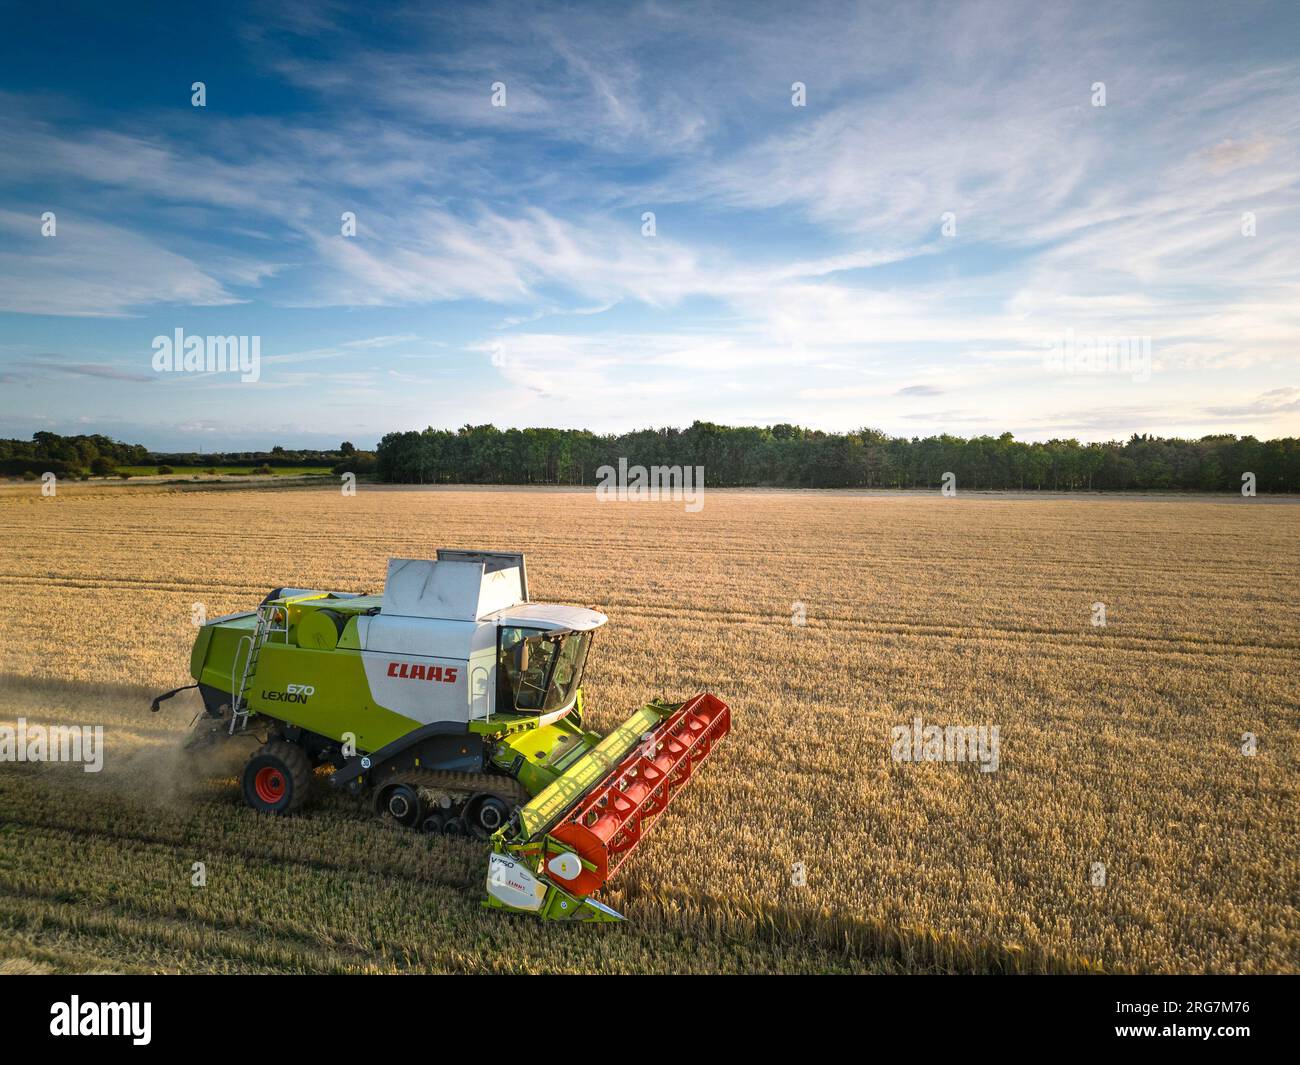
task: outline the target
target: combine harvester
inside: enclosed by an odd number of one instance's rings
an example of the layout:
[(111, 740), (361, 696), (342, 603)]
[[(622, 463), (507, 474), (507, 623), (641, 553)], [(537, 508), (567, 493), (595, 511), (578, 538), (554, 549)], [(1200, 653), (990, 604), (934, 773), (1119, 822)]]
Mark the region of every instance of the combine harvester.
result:
[(583, 729), (581, 679), (594, 632), (608, 619), (592, 609), (529, 602), (523, 554), (438, 550), (436, 561), (391, 559), (382, 596), (283, 588), (271, 592), (256, 611), (216, 619), (201, 627), (190, 657), (194, 683), (157, 697), (152, 708), (181, 691), (197, 687), (203, 700), (199, 739), (266, 733), (241, 774), (244, 797), (258, 811), (284, 815), (304, 805), (316, 765), (333, 766), (330, 782), (357, 795), (370, 793), (377, 811), (412, 829), (492, 840), (485, 905), (561, 919), (620, 920), (622, 916), (590, 896), (603, 887), (730, 728), (729, 707), (709, 693), (679, 703), (649, 702), (605, 737)]

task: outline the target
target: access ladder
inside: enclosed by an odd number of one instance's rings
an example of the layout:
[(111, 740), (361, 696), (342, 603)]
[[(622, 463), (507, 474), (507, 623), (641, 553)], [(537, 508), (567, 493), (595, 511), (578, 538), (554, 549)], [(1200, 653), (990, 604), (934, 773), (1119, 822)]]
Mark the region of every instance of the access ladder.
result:
[[(249, 648), (238, 683), (233, 686), (232, 713), (229, 731), (231, 735), (245, 728), (251, 711), (246, 698), (250, 680), (255, 676), (261, 650), (274, 634), (283, 633), (286, 645), (288, 641), (288, 616), (285, 606), (267, 603), (258, 607), (256, 624), (252, 634), (241, 638), (232, 667), (232, 679), (239, 660), (239, 652), (247, 642)], [(282, 624), (277, 624), (277, 618), (282, 619)]]

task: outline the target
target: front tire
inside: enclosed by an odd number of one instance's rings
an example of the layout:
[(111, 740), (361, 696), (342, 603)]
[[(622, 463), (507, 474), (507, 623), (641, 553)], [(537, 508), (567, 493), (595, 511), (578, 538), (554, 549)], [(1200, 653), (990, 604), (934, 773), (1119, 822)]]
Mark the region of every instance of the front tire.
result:
[(255, 751), (245, 766), (242, 779), (243, 794), (248, 805), (260, 812), (281, 815), (292, 813), (304, 805), (308, 796), (312, 774), (311, 761), (299, 746), (280, 740), (267, 743)]

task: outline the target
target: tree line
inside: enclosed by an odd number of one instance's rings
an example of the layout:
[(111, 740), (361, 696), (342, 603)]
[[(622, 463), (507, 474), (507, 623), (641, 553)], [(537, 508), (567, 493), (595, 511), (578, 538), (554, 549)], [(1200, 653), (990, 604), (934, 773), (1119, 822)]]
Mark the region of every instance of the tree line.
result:
[(966, 438), (953, 436), (893, 437), (872, 429), (836, 434), (785, 424), (763, 427), (733, 427), (698, 421), (687, 428), (644, 429), (617, 435), (547, 428), (497, 429), (493, 424), (385, 434), (376, 452), (360, 451), (347, 441), (336, 450), (272, 450), (235, 453), (155, 452), (100, 435), (65, 436), (40, 431), (29, 441), (0, 439), (0, 475), (111, 475), (119, 466), (321, 466), (393, 483), (595, 485), (602, 466), (618, 467), (619, 461), (645, 466), (703, 466), (706, 487), (854, 488), (937, 488), (949, 472), (963, 489), (1241, 491), (1244, 475), (1252, 475), (1258, 492), (1300, 492), (1300, 439), (1289, 437), (1262, 441), (1250, 436), (1212, 435), (1193, 440), (1136, 434), (1127, 440), (1083, 444), (1072, 438), (1027, 443), (1007, 434)]
[(333, 473), (351, 472), (361, 474), (374, 473), (375, 453), (357, 449), (351, 442), (345, 441), (336, 449), (288, 449), (276, 445), (269, 451), (203, 453), (185, 452), (150, 452), (150, 461), (167, 465), (189, 467), (222, 466), (265, 468), (288, 467), (329, 467)]
[(110, 476), (119, 466), (144, 464), (149, 461), (149, 451), (143, 446), (122, 443), (100, 434), (90, 435), (64, 436), (51, 432), (41, 431), (34, 434), (31, 441), (0, 439), (0, 474), (11, 475), (54, 473), (59, 476), (91, 475)]
[(169, 471), (171, 467), (247, 467), (250, 472), (278, 467), (328, 467), (335, 473), (351, 472), (366, 475), (373, 473), (376, 461), (374, 453), (357, 449), (351, 442), (344, 441), (338, 449), (287, 449), (278, 445), (267, 451), (227, 452), (154, 452), (141, 445), (123, 443), (102, 435), (63, 436), (52, 432), (41, 431), (34, 434), (31, 440), (0, 439), (0, 475), (33, 477), (50, 471), (61, 477), (112, 476), (122, 467), (155, 466)]
[(871, 429), (836, 434), (785, 424), (767, 427), (729, 426), (697, 421), (688, 428), (647, 429), (621, 434), (542, 428), (500, 430), (492, 425), (388, 433), (377, 446), (375, 475), (379, 480), (396, 483), (446, 483), (595, 485), (601, 466), (617, 467), (620, 457), (633, 466), (702, 466), (707, 487), (857, 488), (936, 488), (950, 472), (964, 489), (1241, 491), (1244, 475), (1251, 474), (1259, 492), (1300, 492), (1300, 440), (1290, 437), (1264, 441), (1227, 434), (1184, 439), (1135, 434), (1127, 440), (1084, 444), (1073, 438), (1026, 443), (1011, 435), (896, 437)]

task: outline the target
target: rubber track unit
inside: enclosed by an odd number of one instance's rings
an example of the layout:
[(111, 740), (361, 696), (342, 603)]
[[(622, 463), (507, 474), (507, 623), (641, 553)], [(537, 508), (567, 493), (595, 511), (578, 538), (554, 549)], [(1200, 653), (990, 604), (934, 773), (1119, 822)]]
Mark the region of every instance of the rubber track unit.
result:
[(375, 783), (376, 799), (394, 785), (407, 783), (418, 791), (439, 792), (449, 792), (461, 796), (459, 802), (464, 802), (476, 794), (487, 793), (498, 796), (512, 808), (526, 804), (531, 798), (525, 789), (514, 779), (500, 774), (486, 773), (469, 773), (446, 770), (412, 769), (395, 773)]

